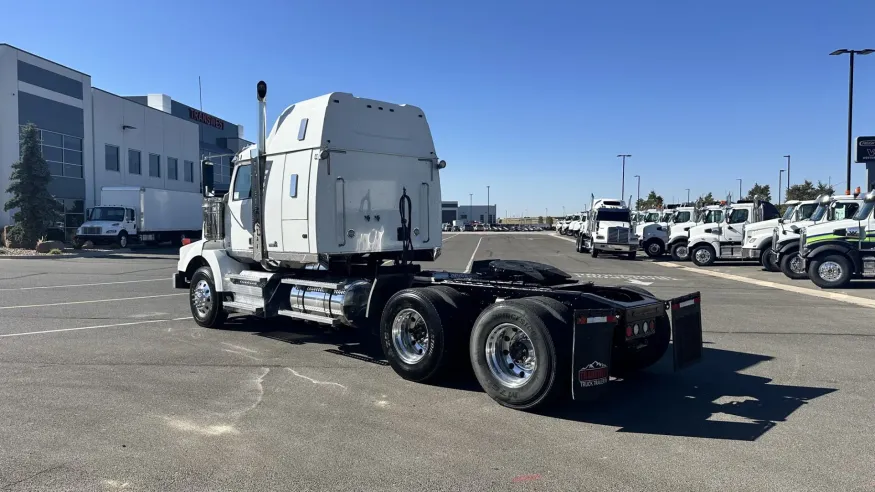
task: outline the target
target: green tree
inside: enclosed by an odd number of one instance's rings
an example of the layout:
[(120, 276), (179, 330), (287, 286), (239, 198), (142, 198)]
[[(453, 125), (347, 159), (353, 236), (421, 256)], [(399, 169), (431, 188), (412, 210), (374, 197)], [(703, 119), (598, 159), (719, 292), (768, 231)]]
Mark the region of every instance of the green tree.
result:
[(786, 200), (810, 200), (816, 198), (818, 194), (817, 190), (811, 181), (805, 179), (803, 183), (790, 186), (786, 192)]
[(696, 201), (696, 205), (697, 207), (701, 207), (705, 205), (713, 203), (715, 200), (713, 196), (713, 193), (710, 192), (705, 195), (699, 197)]
[(659, 195), (657, 195), (655, 191), (651, 190), (646, 199), (639, 199), (636, 205), (638, 210), (645, 210), (651, 208), (660, 208), (663, 204), (663, 198)]
[(830, 184), (825, 184), (819, 181), (815, 189), (818, 195), (833, 195), (835, 192), (834, 186)]
[(771, 201), (770, 185), (760, 185), (756, 182), (753, 187), (749, 190), (747, 195), (744, 199), (752, 200), (756, 198), (767, 201)]
[(33, 248), (49, 226), (60, 220), (62, 207), (58, 201), (49, 193), (48, 188), (51, 178), (48, 166), (42, 156), (36, 126), (29, 124), (22, 129), (21, 160), (12, 164), (11, 184), (6, 190), (12, 197), (4, 204), (4, 211), (15, 210), (13, 217), (16, 227), (20, 229), (20, 235), (25, 246)]

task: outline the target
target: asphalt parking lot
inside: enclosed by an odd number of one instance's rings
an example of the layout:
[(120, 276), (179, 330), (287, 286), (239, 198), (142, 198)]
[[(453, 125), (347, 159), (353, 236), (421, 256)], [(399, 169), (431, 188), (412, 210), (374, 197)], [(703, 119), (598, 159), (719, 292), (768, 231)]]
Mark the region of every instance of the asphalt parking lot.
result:
[(641, 285), (666, 298), (693, 291), (702, 292), (705, 351), (703, 363), (672, 375), (667, 359), (636, 378), (613, 383), (604, 400), (564, 406), (539, 415), (499, 407), (468, 380), (449, 387), (412, 384), (398, 378), (375, 351), (354, 334), (328, 332), (303, 324), (235, 318), (227, 331), (201, 329), (191, 320), (185, 292), (171, 288), (176, 256), (170, 250), (96, 258), (0, 259), (0, 486), (0, 490), (24, 491), (45, 490), (630, 490), (875, 490), (875, 332), (871, 323), (875, 296), (857, 287), (828, 297), (807, 282), (797, 283), (753, 265), (715, 267), (703, 274), (690, 264), (587, 256), (574, 252), (573, 243), (550, 233), (445, 233), (443, 255), (431, 267), (463, 272), (473, 259), (514, 258), (547, 262), (588, 282)]

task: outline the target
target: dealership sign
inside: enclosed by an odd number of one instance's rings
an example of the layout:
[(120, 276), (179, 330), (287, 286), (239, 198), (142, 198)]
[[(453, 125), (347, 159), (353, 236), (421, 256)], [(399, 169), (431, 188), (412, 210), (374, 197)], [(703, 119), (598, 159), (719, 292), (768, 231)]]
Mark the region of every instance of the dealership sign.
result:
[(862, 136), (856, 138), (856, 157), (855, 161), (859, 163), (875, 162), (875, 136)]
[(196, 110), (192, 108), (189, 108), (189, 118), (193, 120), (216, 128), (221, 130), (224, 129), (224, 121), (218, 118), (208, 114), (201, 111)]

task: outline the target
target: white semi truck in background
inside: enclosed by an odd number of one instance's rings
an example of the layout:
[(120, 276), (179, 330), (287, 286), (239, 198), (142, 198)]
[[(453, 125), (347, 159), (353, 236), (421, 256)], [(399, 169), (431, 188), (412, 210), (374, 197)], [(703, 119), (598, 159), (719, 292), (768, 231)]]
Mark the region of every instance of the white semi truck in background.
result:
[(593, 197), (586, 229), (581, 231), (576, 242), (576, 252), (589, 252), (593, 258), (597, 257), (601, 252), (624, 255), (629, 259), (635, 259), (639, 245), (639, 240), (632, 223), (631, 212), (623, 200), (598, 198)]
[(728, 206), (721, 222), (695, 226), (690, 229), (689, 238), (689, 252), (691, 260), (698, 266), (708, 266), (719, 260), (743, 260), (742, 249), (745, 233), (745, 227), (763, 221), (771, 221), (767, 225), (775, 226), (780, 216), (776, 207), (767, 201), (754, 199), (755, 200), (741, 200)]
[(198, 193), (141, 187), (102, 187), (100, 194), (100, 205), (86, 211), (86, 221), (77, 229), (73, 242), (74, 248), (80, 249), (88, 240), (96, 245), (101, 244), (114, 244), (123, 248), (133, 243), (157, 244), (163, 242), (169, 242), (175, 246), (181, 246), (185, 239), (200, 239), (203, 220), (201, 207), (203, 195)]
[(518, 410), (541, 407), (563, 394), (578, 399), (596, 396), (613, 375), (627, 374), (652, 365), (665, 354), (671, 337), (674, 341), (673, 358), (678, 369), (700, 360), (702, 349), (700, 295), (694, 292), (665, 302), (636, 286), (604, 286), (578, 282), (552, 266), (534, 262), (493, 259), (474, 261), (466, 274), (427, 270), (424, 266), (441, 255), (441, 173), (447, 164), (437, 157), (428, 124), (420, 108), (359, 98), (347, 93), (333, 93), (286, 107), (266, 136), (266, 84), (258, 82), (259, 128), (258, 144), (244, 149), (236, 158), (229, 193), (204, 198), (204, 239), (182, 246), (173, 285), (187, 290), (192, 316), (199, 326), (220, 329), (230, 313), (312, 322), (340, 328), (354, 328), (375, 334), (391, 367), (406, 380), (425, 382), (449, 377), (467, 360), (483, 390), (498, 403)]
[(717, 222), (722, 221), (723, 205), (707, 205), (698, 210), (695, 206), (683, 206), (675, 208), (670, 218), (668, 225), (668, 232), (669, 238), (667, 248), (672, 259), (676, 261), (689, 261), (689, 250), (688, 246), (690, 229), (698, 224)]

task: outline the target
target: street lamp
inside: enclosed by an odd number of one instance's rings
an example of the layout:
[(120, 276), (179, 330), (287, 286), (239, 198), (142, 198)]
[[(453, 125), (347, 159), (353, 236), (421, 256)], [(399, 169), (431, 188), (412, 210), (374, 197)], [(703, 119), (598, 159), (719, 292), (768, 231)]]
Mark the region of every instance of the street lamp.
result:
[(468, 213), (469, 218), (469, 222), (473, 221), (473, 193), (469, 193), (469, 215)]
[(782, 204), (781, 203), (780, 190), (781, 188), (782, 176), (785, 171), (782, 169), (780, 169), (779, 172), (778, 194), (778, 205)]
[(621, 197), (621, 201), (625, 196), (625, 192), (624, 188), (625, 182), (625, 161), (627, 157), (631, 157), (631, 155), (629, 154), (620, 154), (616, 156), (622, 158), (622, 174)]
[(490, 213), (490, 187), (491, 186), (487, 185), (487, 223), (491, 224), (492, 223), (492, 219)]
[(637, 178), (637, 194), (636, 209), (637, 211), (640, 203), (640, 175), (636, 175), (633, 177)]
[(786, 155), (784, 156), (787, 160), (787, 187), (788, 191), (791, 183), (790, 180), (791, 180), (790, 173), (790, 168), (791, 160), (790, 162), (791, 157), (790, 155)]
[(847, 192), (850, 193), (851, 187), (851, 164), (852, 142), (852, 121), (853, 99), (854, 65), (854, 61), (855, 55), (868, 55), (875, 52), (873, 49), (856, 50), (844, 49), (839, 49), (829, 54), (835, 56), (846, 54), (850, 55), (849, 71), (848, 120), (847, 145), (847, 166), (846, 170), (847, 184)]
[(738, 200), (742, 199), (742, 180), (741, 178), (737, 178), (737, 180), (739, 183), (739, 191)]
[(690, 188), (686, 189), (687, 193), (687, 203), (691, 202), (690, 201), (690, 189), (688, 189)]

